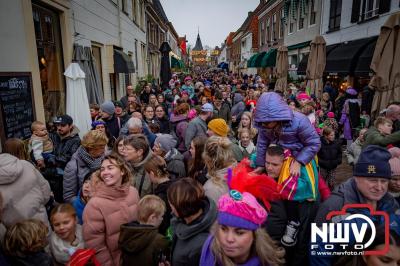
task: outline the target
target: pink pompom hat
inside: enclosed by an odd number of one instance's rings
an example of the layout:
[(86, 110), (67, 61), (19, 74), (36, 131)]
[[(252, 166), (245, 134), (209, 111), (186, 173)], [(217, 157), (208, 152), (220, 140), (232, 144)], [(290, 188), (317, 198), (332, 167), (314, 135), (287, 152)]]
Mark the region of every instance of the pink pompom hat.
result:
[(311, 98), (307, 93), (301, 92), (303, 93), (299, 93), (296, 98), (298, 99), (296, 100), (311, 100)]
[(265, 221), (267, 217), (267, 211), (258, 203), (256, 199), (252, 194), (245, 192), (241, 193), (235, 190), (231, 190), (228, 194), (223, 195), (218, 202), (218, 224), (223, 225), (240, 228), (254, 231), (261, 227), (261, 226)]

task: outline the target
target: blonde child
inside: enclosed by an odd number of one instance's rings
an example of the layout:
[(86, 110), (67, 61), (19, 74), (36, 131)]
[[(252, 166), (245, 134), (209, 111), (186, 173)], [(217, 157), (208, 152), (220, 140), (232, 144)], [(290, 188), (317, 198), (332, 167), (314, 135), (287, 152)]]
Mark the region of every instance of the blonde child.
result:
[(47, 238), (48, 228), (42, 221), (34, 219), (30, 219), (16, 223), (7, 229), (3, 245), (4, 252), (10, 265), (34, 265), (49, 266), (53, 265), (51, 256), (44, 251), (48, 243)]
[(50, 220), (53, 230), (50, 237), (50, 250), (53, 257), (55, 261), (62, 264), (66, 264), (77, 249), (81, 249), (84, 248), (84, 243), (82, 235), (82, 227), (76, 222), (78, 221), (74, 207), (70, 204), (60, 204), (53, 209), (50, 216)]
[(163, 220), (163, 216), (166, 210), (165, 202), (157, 196), (153, 195), (146, 195), (138, 202), (138, 222), (134, 222), (122, 225), (119, 240), (119, 245), (122, 252), (122, 265), (159, 265), (160, 262), (164, 262), (168, 258), (166, 257), (170, 252), (169, 247), (169, 243), (166, 237), (158, 233), (158, 228)]
[(250, 160), (251, 155), (256, 153), (256, 147), (253, 142), (252, 139), (252, 135), (249, 129), (247, 128), (243, 128), (238, 131), (239, 143), (239, 147), (243, 154), (243, 158), (249, 158)]
[(400, 131), (391, 134), (392, 130), (393, 121), (389, 119), (384, 117), (378, 117), (375, 121), (374, 126), (369, 128), (367, 132), (365, 134), (365, 141), (363, 147), (365, 147), (369, 145), (378, 145), (384, 147), (385, 147), (390, 144), (394, 145), (400, 143)]
[(52, 160), (53, 144), (48, 134), (46, 127), (44, 123), (39, 121), (34, 121), (31, 125), (32, 135), (29, 142), (29, 147), (32, 152), (33, 150), (33, 156), (39, 168), (44, 168), (47, 162)]

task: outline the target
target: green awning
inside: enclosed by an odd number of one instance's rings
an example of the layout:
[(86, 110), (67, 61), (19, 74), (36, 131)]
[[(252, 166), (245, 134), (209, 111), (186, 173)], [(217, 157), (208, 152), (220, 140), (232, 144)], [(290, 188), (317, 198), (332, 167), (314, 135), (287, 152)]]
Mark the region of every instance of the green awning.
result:
[(287, 47), (289, 51), (292, 50), (299, 49), (309, 46), (311, 41), (307, 41), (305, 42), (304, 42), (292, 45)]
[(255, 54), (253, 55), (248, 59), (247, 64), (248, 69), (250, 67), (254, 67), (254, 60), (257, 55), (258, 54)]
[(260, 54), (259, 52), (254, 60), (254, 67), (260, 68), (261, 67), (261, 63), (264, 56), (265, 56), (266, 52), (261, 52)]
[(274, 67), (276, 63), (277, 49), (270, 49), (269, 51), (265, 53), (260, 62), (260, 67)]
[(180, 60), (172, 56), (171, 57), (171, 68), (176, 68), (180, 69), (184, 68), (184, 64), (183, 64), (182, 60)]

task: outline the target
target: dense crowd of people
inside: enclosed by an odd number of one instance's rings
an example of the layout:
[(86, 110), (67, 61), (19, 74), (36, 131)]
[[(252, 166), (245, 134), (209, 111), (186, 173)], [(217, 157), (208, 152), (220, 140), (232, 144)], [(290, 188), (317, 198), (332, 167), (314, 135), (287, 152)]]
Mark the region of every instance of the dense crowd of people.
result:
[[(350, 87), (343, 91), (327, 82), (320, 98), (310, 94), (304, 84), (289, 84), (285, 91), (274, 90), (274, 84), (256, 75), (237, 75), (220, 71), (207, 71), (188, 75), (174, 75), (166, 88), (149, 83), (136, 92), (130, 84), (126, 88), (126, 94), (118, 101), (105, 101), (99, 105), (91, 104), (92, 129), (80, 138), (78, 129), (68, 114), (60, 115), (48, 124), (36, 120), (31, 126), (32, 135), (28, 140), (8, 139), (0, 156), (0, 265), (183, 265), (399, 265), (400, 259), (400, 103), (392, 102), (374, 120), (369, 116), (370, 109), (364, 103), (361, 89)], [(368, 249), (378, 249), (384, 245), (387, 233), (390, 246), (386, 254), (369, 256), (317, 255), (310, 253), (311, 223), (327, 223), (327, 213), (341, 210), (347, 204), (369, 204), (373, 211), (384, 211), (389, 215), (389, 232), (383, 230), (386, 221), (377, 218), (367, 209), (348, 209), (349, 214), (364, 214), (372, 219), (377, 229), (375, 239)], [(336, 177), (336, 170), (343, 158), (353, 167), (353, 175), (341, 184)], [(330, 251), (339, 251), (338, 244), (332, 244)], [(317, 251), (326, 251), (325, 245), (318, 245)], [(344, 217), (334, 222), (344, 223)]]

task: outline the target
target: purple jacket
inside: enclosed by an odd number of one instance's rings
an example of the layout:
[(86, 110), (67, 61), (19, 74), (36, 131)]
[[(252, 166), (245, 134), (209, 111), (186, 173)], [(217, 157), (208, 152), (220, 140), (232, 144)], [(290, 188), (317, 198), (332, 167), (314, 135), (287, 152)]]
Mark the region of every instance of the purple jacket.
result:
[[(199, 266), (219, 266), (223, 264), (221, 264), (216, 262), (216, 259), (211, 249), (211, 245), (214, 238), (211, 234), (204, 244), (202, 250), (202, 252)], [(237, 266), (260, 266), (262, 265), (258, 257), (253, 257), (249, 259), (248, 260), (248, 261), (242, 264), (238, 264)]]
[[(257, 155), (256, 164), (263, 167), (265, 164), (265, 156), (268, 146), (273, 143), (281, 145), (284, 149), (290, 149), (296, 160), (304, 165), (308, 163), (312, 160), (319, 150), (321, 145), (319, 136), (307, 117), (299, 112), (292, 111), (289, 107), (279, 95), (273, 92), (268, 92), (262, 94), (257, 103), (254, 119), (255, 124), (259, 131), (257, 143)], [(262, 127), (261, 122), (271, 122), (273, 121), (283, 121), (282, 131), (277, 137), (272, 131)]]

